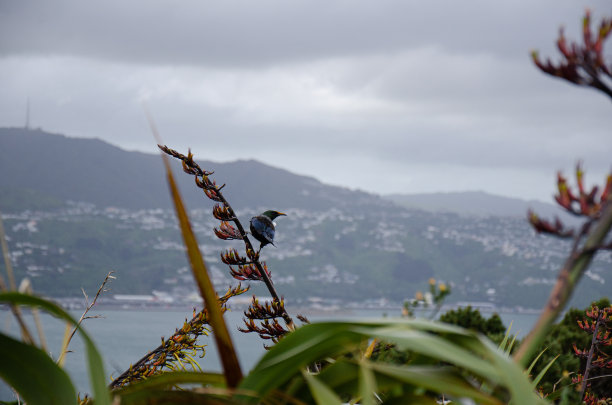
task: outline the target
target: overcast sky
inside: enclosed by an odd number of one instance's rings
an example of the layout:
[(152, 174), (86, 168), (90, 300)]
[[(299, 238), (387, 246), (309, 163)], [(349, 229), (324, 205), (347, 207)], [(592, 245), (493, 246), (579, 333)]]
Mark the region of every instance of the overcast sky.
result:
[[(612, 14), (611, 0), (589, 1), (570, 0), (326, 1), (160, 1), (0, 0), (0, 126), (24, 126), (27, 97), (31, 103), (31, 126), (76, 137), (97, 137), (126, 149), (152, 152), (156, 151), (141, 105), (146, 101), (168, 146), (184, 151), (190, 146), (197, 157), (220, 161), (255, 159), (333, 184), (379, 193), (412, 193), (442, 191), (477, 190), (529, 199), (551, 201), (557, 169), (570, 175), (577, 160), (583, 159), (588, 183), (600, 183), (612, 166), (612, 102), (603, 95), (544, 75), (531, 64), (529, 50), (538, 49), (542, 55), (558, 59), (554, 44), (561, 24), (570, 38), (577, 38), (584, 10), (590, 7), (595, 21)], [(605, 52), (612, 61), (612, 39)]]

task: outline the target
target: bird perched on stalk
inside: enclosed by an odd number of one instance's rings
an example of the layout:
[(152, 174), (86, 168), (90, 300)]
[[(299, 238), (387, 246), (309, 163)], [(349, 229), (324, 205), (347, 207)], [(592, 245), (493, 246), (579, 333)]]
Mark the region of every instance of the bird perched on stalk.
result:
[(275, 225), (273, 220), (279, 216), (286, 216), (286, 214), (277, 211), (269, 210), (250, 219), (250, 229), (252, 236), (260, 242), (259, 252), (266, 244), (272, 244), (274, 247)]

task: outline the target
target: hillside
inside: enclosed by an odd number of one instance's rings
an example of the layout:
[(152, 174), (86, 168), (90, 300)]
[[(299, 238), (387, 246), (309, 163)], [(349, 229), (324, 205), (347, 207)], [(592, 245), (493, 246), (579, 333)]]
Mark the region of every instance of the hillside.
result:
[[(317, 180), (250, 160), (226, 163), (200, 162), (203, 168), (214, 170), (217, 183), (227, 183), (224, 191), (244, 224), (263, 207), (281, 210), (289, 215), (278, 219), (277, 248), (267, 246), (262, 253), (269, 266), (278, 289), (291, 303), (302, 304), (323, 298), (324, 302), (361, 305), (386, 299), (398, 303), (427, 288), (430, 276), (454, 286), (450, 301), (484, 301), (500, 306), (538, 307), (543, 305), (568, 248), (567, 243), (533, 233), (523, 216), (459, 215), (447, 209), (434, 212), (403, 208), (375, 195), (322, 184)], [(117, 293), (149, 293), (156, 289), (181, 298), (195, 292), (170, 203), (160, 160), (158, 155), (124, 151), (99, 140), (74, 138), (23, 129), (0, 129), (0, 204), (17, 276), (30, 278), (38, 291), (55, 296), (78, 296), (81, 286), (93, 291), (109, 269), (115, 270), (118, 278), (112, 289)], [(194, 226), (217, 286), (221, 289), (233, 282), (218, 257), (231, 243), (214, 238), (212, 228), (218, 224), (210, 214), (211, 203), (199, 193), (190, 176), (180, 173), (180, 165), (175, 161), (180, 186), (189, 206)], [(573, 302), (581, 306), (606, 294), (606, 272), (612, 263), (611, 254), (603, 254), (584, 278)], [(509, 200), (512, 210), (522, 211), (527, 203), (494, 196), (473, 195), (466, 204), (484, 213), (487, 209), (483, 201), (491, 200), (498, 209)]]

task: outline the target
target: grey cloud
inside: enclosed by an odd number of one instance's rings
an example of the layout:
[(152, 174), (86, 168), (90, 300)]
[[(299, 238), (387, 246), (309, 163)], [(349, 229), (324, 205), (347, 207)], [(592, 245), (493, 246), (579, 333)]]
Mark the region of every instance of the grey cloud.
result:
[[(0, 6), (0, 52), (5, 55), (20, 54), (44, 54), (75, 55), (119, 61), (179, 65), (183, 64), (244, 67), (364, 54), (379, 54), (422, 46), (442, 44), (447, 51), (483, 51), (520, 55), (535, 46), (548, 48), (558, 25), (565, 22), (573, 31), (583, 8), (583, 4), (550, 0), (537, 2), (517, 1), (504, 3), (487, 1), (449, 2), (436, 1), (412, 2), (389, 0), (369, 2), (256, 1), (186, 1), (178, 2), (166, 1), (128, 2), (116, 0), (96, 1), (61, 0), (55, 1), (5, 1)], [(590, 2), (595, 10), (607, 10), (606, 0)]]
[[(541, 74), (529, 61), (528, 51), (535, 47), (554, 57), (554, 43), (559, 25), (566, 24), (568, 36), (576, 36), (586, 3), (566, 0), (496, 2), (481, 0), (465, 1), (288, 2), (121, 1), (0, 1), (0, 125), (22, 125), (26, 97), (32, 97), (32, 125), (74, 136), (98, 137), (122, 147), (153, 152), (155, 148), (142, 112), (141, 102), (146, 101), (166, 142), (183, 151), (191, 147), (198, 157), (215, 160), (253, 158), (333, 183), (380, 192), (486, 189), (508, 195), (547, 198), (553, 188), (542, 190), (542, 184), (553, 184), (556, 169), (570, 170), (577, 159), (583, 158), (595, 181), (610, 168), (610, 101), (590, 90), (574, 87)], [(610, 11), (608, 0), (589, 2), (596, 15)], [(505, 186), (495, 182), (504, 177)]]
[[(398, 89), (406, 79), (400, 75), (380, 78), (378, 87), (365, 96), (395, 102), (390, 108), (366, 108), (363, 112), (350, 104), (345, 111), (312, 109), (310, 104), (282, 106), (285, 97), (282, 81), (274, 88), (274, 75), (261, 85), (237, 84), (237, 94), (215, 76), (202, 87), (211, 91), (226, 104), (215, 105), (208, 96), (201, 97), (191, 75), (211, 76), (215, 72), (205, 71), (165, 70), (160, 73), (143, 70), (133, 72), (129, 66), (112, 65), (69, 59), (55, 63), (40, 61), (27, 65), (15, 63), (14, 70), (0, 70), (5, 77), (13, 76), (18, 80), (5, 83), (2, 110), (23, 112), (23, 107), (14, 105), (21, 89), (33, 95), (33, 122), (43, 122), (46, 128), (63, 128), (68, 134), (100, 137), (115, 143), (143, 149), (151, 148), (152, 142), (143, 118), (140, 102), (145, 100), (158, 120), (165, 139), (180, 148), (199, 148), (207, 158), (226, 160), (234, 158), (268, 156), (267, 148), (290, 157), (304, 153), (319, 159), (332, 158), (340, 154), (373, 156), (378, 159), (405, 162), (408, 154), (412, 163), (441, 162), (479, 167), (557, 167), (577, 158), (588, 157), (592, 164), (609, 165), (609, 153), (603, 145), (609, 145), (607, 126), (609, 104), (585, 89), (573, 88), (543, 76), (538, 80), (549, 84), (532, 90), (530, 80), (519, 92), (482, 77), (488, 70), (479, 71), (478, 80), (459, 76), (456, 80), (469, 80), (468, 87), (427, 91), (427, 84), (416, 83), (410, 90)], [(352, 87), (339, 83), (333, 89), (340, 95), (361, 93)], [(261, 87), (281, 94), (271, 99), (259, 91)], [(368, 68), (368, 60), (355, 59), (351, 64)], [(275, 112), (269, 119), (260, 118), (271, 109)], [(285, 116), (278, 117), (278, 108), (286, 108)], [(245, 94), (239, 92), (250, 86), (255, 88)], [(348, 71), (343, 68), (338, 75), (342, 76)], [(299, 103), (300, 89), (294, 102)]]

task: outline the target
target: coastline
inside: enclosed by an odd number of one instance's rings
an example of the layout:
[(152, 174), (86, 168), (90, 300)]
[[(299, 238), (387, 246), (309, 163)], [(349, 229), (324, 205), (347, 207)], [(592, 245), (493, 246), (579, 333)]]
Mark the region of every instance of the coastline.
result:
[[(388, 303), (384, 305), (367, 305), (351, 302), (341, 305), (336, 302), (332, 304), (326, 305), (319, 303), (312, 305), (295, 305), (289, 304), (285, 306), (289, 313), (302, 314), (306, 316), (352, 316), (363, 311), (380, 312), (382, 316), (401, 316), (403, 305), (399, 303)], [(97, 312), (106, 310), (115, 311), (140, 311), (153, 312), (157, 311), (168, 312), (190, 312), (194, 310), (199, 311), (204, 305), (200, 302), (167, 302), (161, 301), (155, 302), (127, 301), (119, 301), (108, 298), (100, 298), (92, 310)], [(541, 313), (541, 308), (532, 308), (497, 306), (488, 303), (484, 305), (480, 302), (459, 302), (444, 304), (437, 312), (442, 313), (459, 308), (471, 307), (478, 310), (484, 314), (517, 314), (533, 315)], [(46, 297), (65, 309), (71, 311), (81, 311), (85, 309), (85, 299), (72, 297), (60, 298)], [(234, 312), (246, 310), (250, 302), (250, 298), (248, 302), (229, 302), (228, 308), (230, 312)], [(414, 311), (418, 314), (426, 314), (433, 311), (433, 308), (419, 307)], [(8, 309), (7, 305), (0, 305), (0, 310)]]

